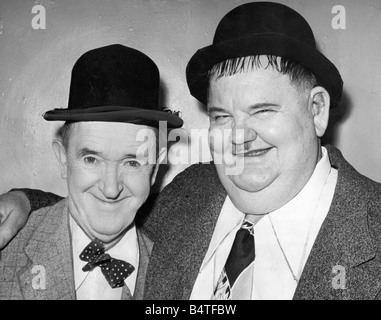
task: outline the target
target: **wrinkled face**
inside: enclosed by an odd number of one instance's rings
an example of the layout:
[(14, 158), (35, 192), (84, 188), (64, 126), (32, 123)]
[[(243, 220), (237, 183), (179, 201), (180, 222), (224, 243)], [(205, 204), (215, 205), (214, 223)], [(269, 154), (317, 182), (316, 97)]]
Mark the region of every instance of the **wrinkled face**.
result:
[(224, 162), (215, 165), (221, 181), (235, 205), (244, 213), (262, 214), (275, 210), (293, 198), (307, 182), (313, 171), (318, 160), (319, 141), (318, 136), (324, 134), (325, 128), (321, 128), (321, 124), (314, 106), (322, 103), (319, 94), (313, 95), (310, 90), (297, 88), (294, 84), (290, 83), (289, 77), (281, 74), (271, 68), (264, 69), (260, 68), (230, 76), (224, 76), (218, 79), (212, 78), (210, 84), (208, 103), (208, 111), (210, 118), (210, 146), (214, 157), (227, 154), (243, 163), (243, 169), (238, 174), (229, 174), (228, 165)]
[[(91, 238), (95, 237), (106, 243), (118, 237), (133, 221), (138, 210), (148, 197), (151, 185), (154, 183), (157, 167), (156, 165), (147, 163), (147, 153), (155, 156), (156, 148), (155, 132), (149, 127), (124, 123), (90, 122), (79, 122), (71, 125), (69, 134), (67, 151), (57, 140), (53, 145), (57, 156), (61, 165), (63, 177), (67, 179), (69, 198), (69, 209), (74, 219)], [(137, 141), (137, 134), (139, 130), (145, 130), (148, 141)]]

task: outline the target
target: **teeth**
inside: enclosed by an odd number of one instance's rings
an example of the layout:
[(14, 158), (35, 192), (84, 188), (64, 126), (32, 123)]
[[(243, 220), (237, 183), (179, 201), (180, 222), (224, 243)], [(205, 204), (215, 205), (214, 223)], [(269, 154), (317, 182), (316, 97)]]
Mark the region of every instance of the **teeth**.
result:
[(269, 150), (265, 149), (267, 150), (262, 150), (258, 151), (246, 152), (248, 153), (256, 155), (260, 155), (265, 153)]
[(239, 153), (236, 153), (236, 156), (240, 156), (244, 155), (243, 156), (247, 155), (252, 156), (256, 156), (264, 154), (268, 152), (270, 150), (268, 149), (260, 149), (262, 150), (257, 150), (247, 151)]

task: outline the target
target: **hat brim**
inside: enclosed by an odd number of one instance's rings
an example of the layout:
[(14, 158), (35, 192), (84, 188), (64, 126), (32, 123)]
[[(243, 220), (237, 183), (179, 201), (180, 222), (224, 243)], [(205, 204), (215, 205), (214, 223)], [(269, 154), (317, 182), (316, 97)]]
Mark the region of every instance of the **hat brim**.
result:
[(46, 121), (62, 121), (77, 122), (81, 121), (118, 122), (122, 122), (150, 126), (158, 128), (160, 121), (167, 121), (167, 128), (180, 128), (183, 124), (183, 120), (178, 116), (169, 112), (148, 109), (120, 106), (107, 106), (103, 107), (97, 107), (82, 109), (56, 109), (46, 112), (43, 116)]
[(216, 64), (231, 59), (255, 55), (273, 55), (287, 58), (302, 65), (310, 70), (316, 76), (318, 83), (322, 86), (329, 92), (331, 99), (331, 108), (335, 107), (339, 102), (342, 94), (343, 82), (339, 72), (332, 62), (328, 60), (325, 56), (313, 47), (306, 44), (294, 38), (276, 33), (263, 33), (243, 37), (232, 40), (210, 45), (197, 51), (189, 61), (186, 71), (187, 81), (191, 94), (197, 99), (205, 104), (207, 103), (208, 71)]

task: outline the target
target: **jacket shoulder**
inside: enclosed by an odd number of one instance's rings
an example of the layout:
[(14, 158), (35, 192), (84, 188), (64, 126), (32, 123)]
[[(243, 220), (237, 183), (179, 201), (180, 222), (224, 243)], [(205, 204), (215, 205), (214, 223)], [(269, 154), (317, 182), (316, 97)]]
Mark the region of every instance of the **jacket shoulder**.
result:
[(171, 207), (173, 206), (184, 207), (198, 203), (203, 200), (210, 198), (217, 193), (224, 190), (218, 177), (214, 164), (205, 164), (201, 163), (199, 164), (195, 164), (189, 167), (175, 177), (161, 192), (157, 199), (155, 207)]
[(1, 256), (1, 261), (5, 260), (2, 258), (8, 254), (17, 252), (23, 248), (27, 244), (28, 240), (35, 231), (38, 226), (41, 222), (47, 215), (51, 207), (45, 207), (32, 212), (27, 221), (25, 225), (19, 232), (8, 244), (4, 249)]
[(330, 145), (326, 146), (328, 152), (332, 167), (336, 168), (339, 173), (338, 180), (338, 184), (336, 188), (335, 193), (342, 196), (351, 203), (352, 207), (360, 208), (364, 208), (368, 214), (367, 219), (370, 232), (376, 246), (379, 246), (381, 254), (381, 184), (361, 174), (349, 163), (345, 160), (340, 150)]
[(29, 243), (30, 240), (43, 222), (48, 217), (54, 220), (56, 219), (55, 215), (64, 204), (65, 201), (61, 201), (55, 205), (42, 208), (33, 212), (24, 227), (1, 252), (0, 261), (0, 299), (22, 299), (20, 291), (18, 289), (18, 273), (27, 267), (30, 262), (25, 252), (25, 248)]
[(170, 228), (174, 233), (177, 227), (180, 230), (189, 223), (194, 222), (205, 212), (205, 208), (215, 206), (219, 206), (226, 196), (226, 192), (219, 180), (214, 164), (207, 164), (202, 163), (192, 165), (176, 176), (160, 193), (157, 197), (154, 202), (146, 212), (146, 219), (141, 221), (140, 224), (150, 237), (157, 238), (158, 230), (167, 229), (169, 224), (173, 226)]
[(176, 191), (181, 192), (192, 192), (192, 194), (196, 194), (200, 192), (204, 192), (206, 187), (212, 188), (217, 181), (219, 184), (219, 180), (214, 164), (212, 163), (209, 164), (199, 163), (190, 166), (180, 173), (162, 190), (161, 194), (165, 195), (167, 194), (171, 194)]

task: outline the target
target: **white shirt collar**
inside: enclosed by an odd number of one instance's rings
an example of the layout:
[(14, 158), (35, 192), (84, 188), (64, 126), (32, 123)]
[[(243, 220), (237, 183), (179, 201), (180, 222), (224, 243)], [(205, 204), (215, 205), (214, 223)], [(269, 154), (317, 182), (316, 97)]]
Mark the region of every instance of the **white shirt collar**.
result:
[[(296, 277), (300, 276), (300, 274), (321, 225), (329, 209), (321, 210), (320, 200), (331, 170), (331, 166), (326, 149), (322, 146), (322, 157), (316, 166), (314, 172), (305, 186), (293, 199), (280, 208), (268, 214), (264, 219), (269, 219), (274, 229), (279, 242)], [(265, 221), (260, 220), (255, 228), (260, 228)], [(316, 220), (321, 221), (316, 224)], [(316, 231), (317, 224), (319, 227)]]
[[(133, 273), (129, 277), (125, 279), (125, 283), (129, 289), (132, 295), (133, 295), (135, 288), (139, 264), (139, 250), (136, 227), (134, 224), (116, 245), (106, 252), (112, 256), (113, 258), (126, 261), (132, 265), (135, 269)], [(74, 270), (75, 288), (78, 289), (86, 278), (88, 272), (83, 272), (82, 269), (87, 263), (87, 262), (80, 260), (79, 256), (83, 250), (91, 241), (91, 240), (86, 234), (78, 225), (70, 215), (70, 227), (72, 238), (73, 259), (74, 265)], [(106, 281), (102, 276), (101, 281)]]

